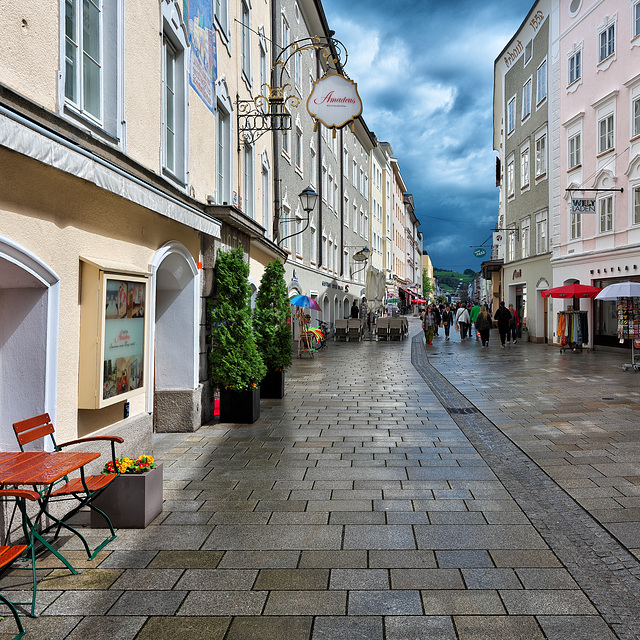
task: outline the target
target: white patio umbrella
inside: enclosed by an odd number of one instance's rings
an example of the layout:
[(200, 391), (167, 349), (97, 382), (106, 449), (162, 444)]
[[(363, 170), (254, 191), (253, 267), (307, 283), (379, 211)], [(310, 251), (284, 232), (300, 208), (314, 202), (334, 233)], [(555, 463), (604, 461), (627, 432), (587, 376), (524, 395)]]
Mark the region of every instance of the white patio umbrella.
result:
[(601, 300), (615, 300), (619, 298), (640, 297), (640, 283), (628, 281), (629, 282), (616, 283), (606, 286), (601, 292), (597, 294), (596, 299)]
[(382, 309), (386, 283), (385, 274), (374, 267), (370, 267), (367, 273), (366, 280), (365, 297), (367, 298), (368, 310), (374, 313), (381, 309)]

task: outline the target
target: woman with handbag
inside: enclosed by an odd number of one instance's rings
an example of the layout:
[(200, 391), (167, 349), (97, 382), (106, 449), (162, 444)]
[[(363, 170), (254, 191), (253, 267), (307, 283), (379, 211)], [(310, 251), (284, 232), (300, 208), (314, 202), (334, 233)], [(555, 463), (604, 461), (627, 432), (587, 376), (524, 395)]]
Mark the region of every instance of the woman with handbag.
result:
[(461, 341), (464, 341), (467, 332), (467, 328), (470, 323), (470, 318), (468, 310), (465, 306), (460, 305), (456, 313), (455, 322), (456, 320), (456, 326), (459, 326), (460, 333), (461, 337)]
[(434, 334), (436, 322), (435, 314), (431, 305), (428, 306), (423, 316), (422, 323), (423, 328), (425, 335), (426, 344), (432, 345), (432, 341)]
[(449, 339), (450, 329), (454, 321), (453, 313), (450, 308), (449, 304), (447, 304), (441, 314), (441, 322), (443, 326), (445, 333), (446, 341), (450, 340)]

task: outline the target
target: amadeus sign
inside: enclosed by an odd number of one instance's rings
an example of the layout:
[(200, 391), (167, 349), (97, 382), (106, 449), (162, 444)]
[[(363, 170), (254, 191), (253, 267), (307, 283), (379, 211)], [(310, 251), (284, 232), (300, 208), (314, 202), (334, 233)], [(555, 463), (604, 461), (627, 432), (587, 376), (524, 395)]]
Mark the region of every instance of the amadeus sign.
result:
[(356, 83), (339, 74), (329, 74), (315, 82), (312, 90), (307, 101), (307, 109), (311, 116), (329, 128), (341, 128), (359, 116), (362, 112), (362, 102), (359, 96)]
[(596, 214), (596, 199), (571, 199), (571, 213), (575, 214), (579, 213), (590, 214)]
[(475, 257), (481, 257), (485, 256), (487, 252), (485, 248), (476, 248), (473, 253)]

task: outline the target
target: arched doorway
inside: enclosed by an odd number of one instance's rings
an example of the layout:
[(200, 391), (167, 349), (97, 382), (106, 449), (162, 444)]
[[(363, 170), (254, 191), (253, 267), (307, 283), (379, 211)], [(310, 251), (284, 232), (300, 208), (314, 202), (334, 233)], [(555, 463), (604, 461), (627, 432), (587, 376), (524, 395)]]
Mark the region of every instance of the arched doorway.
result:
[(150, 408), (154, 415), (154, 429), (159, 432), (188, 432), (197, 430), (201, 425), (201, 396), (199, 392), (198, 369), (199, 348), (198, 329), (198, 271), (194, 259), (184, 246), (174, 241), (163, 246), (155, 255), (151, 263), (152, 275), (152, 290), (150, 330), (153, 348), (148, 369), (152, 374), (153, 392), (149, 394)]
[(59, 277), (34, 255), (8, 239), (0, 236), (0, 450), (16, 450), (15, 436), (11, 426), (13, 422), (46, 412), (56, 421), (57, 371), (59, 328)]

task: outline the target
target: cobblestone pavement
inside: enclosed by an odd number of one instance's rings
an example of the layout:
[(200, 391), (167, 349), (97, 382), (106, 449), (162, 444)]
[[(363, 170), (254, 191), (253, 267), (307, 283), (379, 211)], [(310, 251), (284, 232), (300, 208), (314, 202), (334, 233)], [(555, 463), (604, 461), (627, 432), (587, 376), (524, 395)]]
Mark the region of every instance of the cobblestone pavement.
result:
[[(64, 551), (85, 569), (79, 576), (41, 566), (40, 619), (24, 619), (31, 639), (141, 640), (186, 637), (211, 640), (337, 640), (492, 639), (606, 640), (639, 637), (640, 464), (636, 417), (640, 406), (637, 374), (620, 370), (625, 356), (602, 351), (560, 354), (552, 347), (519, 343), (500, 350), (497, 340), (486, 350), (473, 340), (445, 342), (440, 336), (426, 350), (421, 337), (398, 343), (332, 343), (313, 359), (297, 360), (288, 374), (286, 399), (263, 401), (261, 419), (253, 425), (212, 424), (193, 434), (157, 435), (155, 454), (165, 465), (164, 513), (145, 530), (124, 530), (94, 561), (85, 562), (75, 541), (67, 540)], [(14, 571), (1, 582), (2, 591), (25, 589), (26, 577)], [(9, 628), (7, 619), (0, 624), (0, 639)]]

